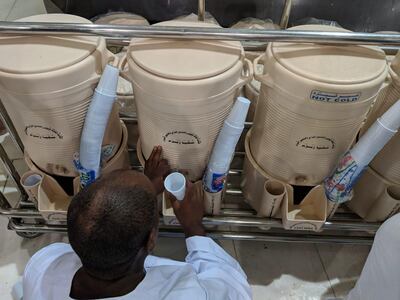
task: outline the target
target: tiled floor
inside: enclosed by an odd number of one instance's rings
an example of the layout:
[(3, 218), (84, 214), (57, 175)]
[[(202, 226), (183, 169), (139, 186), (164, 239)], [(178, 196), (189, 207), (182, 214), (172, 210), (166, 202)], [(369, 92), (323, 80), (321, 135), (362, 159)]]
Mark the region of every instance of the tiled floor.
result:
[[(217, 241), (229, 254), (237, 259), (245, 271), (252, 286), (255, 299), (298, 300), (328, 299), (336, 297), (344, 297), (353, 286), (361, 271), (364, 262), (368, 254), (369, 247), (359, 246), (325, 245), (259, 242), (243, 241), (226, 241)], [(13, 285), (20, 279), (27, 261), (37, 250), (51, 243), (61, 241), (68, 242), (65, 234), (46, 234), (34, 239), (23, 239), (7, 229), (7, 219), (0, 217), (0, 299), (7, 300), (12, 299), (10, 292)], [(186, 254), (184, 239), (160, 238), (153, 254), (179, 260), (183, 260)], [(0, 137), (0, 141), (12, 159), (17, 170), (22, 173), (27, 170), (21, 154), (15, 148), (7, 135)], [(18, 200), (19, 194), (11, 179), (0, 172), (0, 189), (13, 204)]]
[(46, 13), (46, 10), (43, 1), (39, 0), (0, 0), (0, 20), (13, 20), (33, 15)]
[[(370, 247), (359, 246), (325, 245), (237, 241), (219, 241), (226, 251), (238, 260), (247, 274), (249, 281), (253, 288), (254, 300), (269, 299), (280, 300), (299, 299), (303, 300), (326, 299), (345, 296), (352, 287), (360, 273)], [(13, 232), (7, 230), (7, 219), (0, 217), (0, 299), (5, 300), (12, 299), (10, 292), (13, 285), (20, 279), (27, 261), (40, 248), (53, 242), (60, 241), (67, 241), (66, 236), (62, 234), (47, 234), (31, 240), (21, 238)], [(42, 0), (0, 0), (0, 20), (10, 20), (35, 14), (45, 13), (45, 8)], [(187, 255), (183, 239), (173, 239), (163, 238), (158, 241), (157, 247), (153, 254), (181, 260)], [(13, 146), (9, 137), (2, 136), (0, 140), (19, 171), (23, 172), (26, 168), (21, 155)], [(13, 204), (19, 196), (14, 183), (0, 171), (0, 189)]]

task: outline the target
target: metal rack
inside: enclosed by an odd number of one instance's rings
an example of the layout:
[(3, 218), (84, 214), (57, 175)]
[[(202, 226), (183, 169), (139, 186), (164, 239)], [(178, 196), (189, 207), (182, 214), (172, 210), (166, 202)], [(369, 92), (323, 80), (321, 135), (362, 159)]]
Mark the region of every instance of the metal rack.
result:
[[(291, 42), (313, 42), (335, 44), (359, 44), (378, 45), (387, 49), (396, 50), (400, 45), (400, 34), (376, 34), (349, 32), (293, 31), (279, 30), (239, 30), (215, 28), (166, 27), (77, 24), (6, 22), (0, 22), (0, 34), (13, 34), (78, 35), (97, 35), (106, 37), (109, 43), (127, 45), (132, 37), (172, 38), (177, 39), (213, 39), (268, 42), (272, 41)], [(204, 223), (211, 238), (295, 242), (343, 243), (371, 244), (375, 233), (381, 224), (375, 223), (366, 223), (354, 214), (345, 210), (341, 210), (330, 220), (326, 222), (321, 232), (285, 231), (280, 220), (257, 217), (254, 211), (244, 204), (242, 193), (237, 182), (242, 173), (240, 163), (243, 153), (237, 153), (236, 168), (230, 171), (225, 200), (226, 205), (219, 216), (204, 217)], [(66, 224), (53, 225), (47, 224), (38, 211), (28, 200), (25, 192), (19, 182), (20, 176), (2, 146), (0, 144), (0, 158), (6, 170), (17, 186), (21, 194), (21, 199), (14, 208), (0, 192), (0, 215), (9, 218), (9, 229), (22, 233), (27, 237), (31, 233), (35, 234), (49, 232), (66, 232)], [(16, 146), (23, 152), (23, 145), (4, 107), (0, 101), (0, 117), (8, 130)], [(178, 226), (164, 224), (160, 217), (160, 236), (174, 237), (183, 235)], [(291, 1), (286, 1), (287, 6), (282, 16), (282, 20), (287, 23)], [(204, 1), (200, 0), (202, 2), (200, 18), (204, 17)], [(131, 118), (124, 118), (124, 122), (136, 122)], [(135, 149), (130, 149), (131, 155), (135, 155)], [(139, 165), (135, 164), (133, 168), (140, 169)]]

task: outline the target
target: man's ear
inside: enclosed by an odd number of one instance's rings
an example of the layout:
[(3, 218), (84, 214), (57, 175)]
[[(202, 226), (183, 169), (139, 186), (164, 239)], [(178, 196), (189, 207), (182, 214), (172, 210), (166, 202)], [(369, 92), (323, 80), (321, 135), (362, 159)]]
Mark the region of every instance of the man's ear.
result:
[(153, 228), (150, 233), (148, 241), (146, 246), (147, 250), (148, 253), (152, 252), (152, 251), (155, 247), (158, 235), (158, 228)]

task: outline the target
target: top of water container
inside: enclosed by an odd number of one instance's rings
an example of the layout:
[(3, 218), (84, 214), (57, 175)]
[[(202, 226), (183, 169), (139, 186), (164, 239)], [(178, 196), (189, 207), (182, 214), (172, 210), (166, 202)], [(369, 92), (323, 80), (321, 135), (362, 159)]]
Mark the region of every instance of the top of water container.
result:
[[(325, 45), (309, 43), (291, 43), (275, 42), (270, 44), (268, 51), (275, 59), (281, 65), (290, 71), (304, 78), (331, 84), (354, 84), (368, 82), (378, 77), (384, 72), (386, 72), (386, 61), (384, 52), (377, 47), (371, 46), (349, 45)], [(305, 31), (309, 30), (318, 31), (335, 31), (350, 32), (341, 28), (325, 25), (302, 25), (290, 28), (289, 30), (294, 30)]]
[[(32, 35), (28, 36), (4, 36), (0, 37), (0, 71), (15, 74), (35, 74), (57, 70), (71, 66), (85, 59), (95, 51), (98, 45), (99, 37), (91, 36), (55, 36)], [(92, 23), (84, 18), (72, 15), (64, 14), (44, 14), (27, 17), (17, 20), (17, 22), (47, 22), (70, 23)]]
[[(241, 43), (237, 41), (197, 40), (157, 39), (146, 38), (133, 39), (130, 45), (128, 53), (135, 63), (147, 71), (151, 73), (164, 78), (180, 80), (192, 80), (208, 78), (222, 73), (230, 69), (241, 59), (244, 54)], [(170, 26), (193, 27), (219, 27), (219, 25), (202, 22), (193, 22), (175, 20), (158, 23), (152, 26)]]

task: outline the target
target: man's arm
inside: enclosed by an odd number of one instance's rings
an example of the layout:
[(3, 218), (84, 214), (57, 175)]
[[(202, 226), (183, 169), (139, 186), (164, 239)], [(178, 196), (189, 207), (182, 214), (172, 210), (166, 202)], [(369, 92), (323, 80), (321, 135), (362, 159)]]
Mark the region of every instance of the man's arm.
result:
[(200, 280), (208, 295), (208, 299), (252, 299), (252, 294), (251, 289), (247, 281), (247, 277), (237, 261), (228, 254), (218, 245), (211, 239), (207, 237), (194, 236), (186, 240), (188, 254), (186, 258), (186, 262), (192, 265), (196, 271)]
[(200, 190), (195, 188), (192, 183), (188, 182), (185, 198), (182, 202), (174, 199), (172, 195), (169, 195), (175, 213), (182, 227), (186, 237), (186, 242), (188, 253), (185, 261), (192, 266), (196, 272), (200, 283), (202, 285), (210, 300), (218, 299), (251, 299), (251, 289), (247, 281), (247, 277), (237, 261), (228, 254), (218, 245), (211, 239), (207, 237), (202, 223), (202, 219), (204, 215), (204, 205), (203, 198)]

